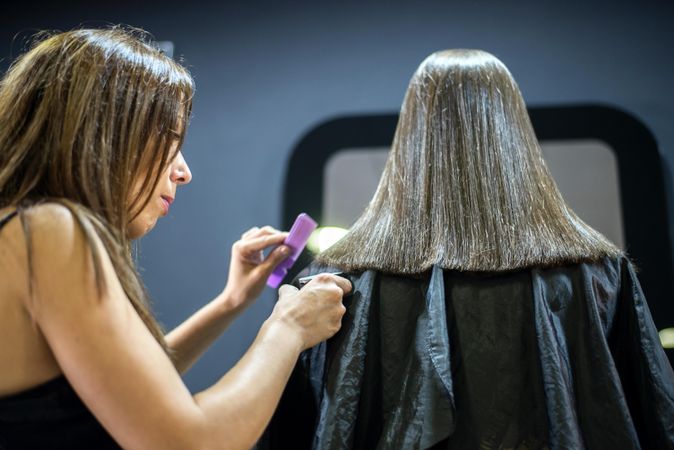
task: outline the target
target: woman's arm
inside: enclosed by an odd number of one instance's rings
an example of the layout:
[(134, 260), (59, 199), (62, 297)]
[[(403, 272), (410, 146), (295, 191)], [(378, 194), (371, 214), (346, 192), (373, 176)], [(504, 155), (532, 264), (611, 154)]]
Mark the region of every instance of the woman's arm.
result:
[(32, 297), (26, 297), (25, 305), (38, 324), (66, 377), (85, 404), (122, 447), (131, 449), (210, 448), (250, 448), (258, 438), (274, 409), (300, 350), (309, 347), (330, 336), (339, 328), (344, 309), (340, 297), (351, 288), (347, 281), (330, 275), (319, 277), (300, 291), (288, 286), (280, 290), (280, 299), (249, 350), (239, 363), (212, 387), (192, 397), (168, 357), (147, 329), (128, 301), (100, 242), (96, 244), (101, 251), (106, 288), (102, 296), (97, 293), (90, 253), (83, 235), (68, 211), (61, 206), (45, 205), (35, 208), (30, 218), (33, 242), (34, 291)]
[(179, 373), (185, 373), (198, 359), (205, 351), (227, 328), (239, 313), (229, 306), (223, 292), (219, 296), (204, 306), (165, 336), (167, 344), (174, 352), (174, 363)]
[[(232, 249), (228, 283), (224, 290), (215, 298), (173, 330), (166, 337), (167, 344), (174, 350), (174, 361), (179, 372), (184, 373), (224, 331), (229, 325), (263, 290), (267, 279), (276, 266), (289, 254), (289, 249), (281, 244), (288, 235), (269, 227), (259, 228), (255, 227), (243, 234), (240, 240), (233, 244)], [(262, 251), (272, 246), (279, 246), (263, 259)]]

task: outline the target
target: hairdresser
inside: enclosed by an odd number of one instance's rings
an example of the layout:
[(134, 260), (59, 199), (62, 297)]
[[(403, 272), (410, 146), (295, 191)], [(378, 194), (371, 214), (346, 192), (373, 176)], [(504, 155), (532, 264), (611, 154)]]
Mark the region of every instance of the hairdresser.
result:
[(233, 246), (228, 280), (221, 294), (165, 336), (149, 309), (147, 296), (131, 255), (132, 241), (150, 231), (160, 217), (166, 215), (179, 187), (190, 182), (192, 176), (180, 150), (191, 109), (193, 81), (185, 69), (147, 43), (143, 36), (115, 28), (103, 30), (79, 30), (48, 36), (14, 62), (0, 84), (0, 448), (177, 449), (243, 449), (253, 447), (272, 414), (300, 352), (332, 336), (340, 328), (344, 307), (341, 299), (352, 287), (346, 279), (326, 274), (311, 281), (302, 291), (283, 285), (274, 309), (244, 357), (212, 386), (192, 396), (180, 377), (241, 311), (260, 294), (270, 273), (289, 253), (282, 243), (287, 234), (269, 227), (251, 228)]

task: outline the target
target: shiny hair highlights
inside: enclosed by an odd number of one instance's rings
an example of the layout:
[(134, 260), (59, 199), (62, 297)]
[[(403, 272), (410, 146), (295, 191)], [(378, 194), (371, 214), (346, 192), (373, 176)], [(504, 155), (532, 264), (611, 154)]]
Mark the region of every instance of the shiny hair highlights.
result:
[(621, 251), (599, 233), (583, 222), (564, 201), (545, 163), (519, 88), (504, 64), (491, 54), (477, 50), (447, 50), (432, 54), (422, 62), (412, 78), (405, 96), (390, 153), (374, 197), (346, 236), (332, 247), (317, 257), (317, 262), (350, 270), (376, 269), (384, 272), (405, 274), (420, 273), (437, 264), (443, 268), (467, 271), (504, 271), (533, 266), (549, 266), (619, 255)]
[[(80, 29), (52, 35), (35, 44), (32, 49), (15, 61), (0, 82), (0, 207), (15, 206), (19, 212), (27, 239), (31, 284), (33, 279), (29, 209), (38, 203), (57, 202), (68, 208), (82, 229), (92, 251), (99, 290), (104, 288), (99, 255), (94, 244), (94, 232), (100, 237), (129, 300), (157, 340), (166, 348), (162, 330), (150, 312), (148, 295), (134, 265), (127, 228), (132, 219), (145, 207), (162, 173), (175, 155), (171, 149), (182, 145), (182, 133), (191, 110), (193, 81), (188, 71), (155, 48), (144, 32), (113, 27), (109, 29)], [(131, 191), (140, 182), (140, 193)]]

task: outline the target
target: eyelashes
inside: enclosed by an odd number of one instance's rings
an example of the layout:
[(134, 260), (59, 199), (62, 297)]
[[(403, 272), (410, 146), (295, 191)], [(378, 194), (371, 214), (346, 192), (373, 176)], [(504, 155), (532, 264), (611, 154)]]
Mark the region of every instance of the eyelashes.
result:
[(181, 141), (183, 139), (183, 135), (174, 130), (168, 130), (168, 133), (171, 138), (177, 141)]

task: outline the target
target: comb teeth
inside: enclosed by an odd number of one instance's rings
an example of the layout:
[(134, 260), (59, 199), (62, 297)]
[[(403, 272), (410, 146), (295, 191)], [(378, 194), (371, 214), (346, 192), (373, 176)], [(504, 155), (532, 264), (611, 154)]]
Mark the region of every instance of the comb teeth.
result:
[(296, 259), (304, 248), (310, 235), (318, 224), (306, 214), (302, 213), (298, 217), (291, 228), (288, 237), (284, 243), (292, 248), (293, 251), (289, 259)]
[(294, 222), (284, 244), (290, 247), (292, 252), (282, 263), (278, 265), (267, 281), (268, 286), (274, 288), (278, 287), (287, 273), (288, 269), (292, 266), (303, 250), (313, 230), (317, 227), (317, 223), (309, 216), (305, 213), (301, 213)]

